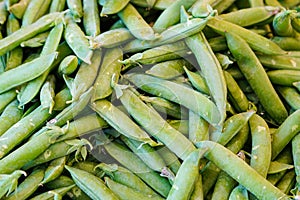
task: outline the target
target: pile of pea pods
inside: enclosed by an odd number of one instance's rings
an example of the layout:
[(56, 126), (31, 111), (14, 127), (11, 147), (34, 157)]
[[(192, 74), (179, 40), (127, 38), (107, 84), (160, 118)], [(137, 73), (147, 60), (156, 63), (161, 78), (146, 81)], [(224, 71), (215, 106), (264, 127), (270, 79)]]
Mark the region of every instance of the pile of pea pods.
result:
[(95, 0), (0, 0), (0, 200), (45, 200), (49, 199), (96, 200), (218, 200), (253, 199), (275, 200), (300, 199), (300, 116), (300, 0)]

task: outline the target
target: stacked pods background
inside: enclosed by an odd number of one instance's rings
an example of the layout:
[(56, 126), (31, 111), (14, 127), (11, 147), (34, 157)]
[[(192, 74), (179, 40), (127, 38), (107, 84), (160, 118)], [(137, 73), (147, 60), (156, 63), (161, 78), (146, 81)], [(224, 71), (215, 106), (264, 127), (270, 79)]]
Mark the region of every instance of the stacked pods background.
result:
[(300, 0), (92, 0), (1, 0), (0, 6), (0, 199), (83, 199), (106, 200), (110, 199), (131, 200), (150, 199), (154, 200), (249, 199), (283, 200), (288, 199), (299, 199), (300, 191)]

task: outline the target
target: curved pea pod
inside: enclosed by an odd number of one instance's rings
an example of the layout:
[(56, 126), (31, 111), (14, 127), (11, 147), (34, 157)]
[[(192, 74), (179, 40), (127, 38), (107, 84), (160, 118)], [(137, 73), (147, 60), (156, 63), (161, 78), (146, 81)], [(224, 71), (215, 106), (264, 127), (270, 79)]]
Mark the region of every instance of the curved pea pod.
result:
[[(150, 49), (140, 53), (137, 53), (133, 55), (129, 58), (122, 61), (120, 62), (125, 65), (122, 69), (122, 71), (123, 71), (133, 66), (135, 66), (139, 64), (152, 64), (156, 63), (175, 59), (180, 59), (178, 58), (184, 57), (189, 54), (187, 50), (188, 49), (184, 42), (180, 41), (175, 43), (164, 45)], [(127, 50), (123, 48), (123, 52), (127, 51)]]
[(188, 134), (189, 140), (193, 142), (195, 144), (196, 142), (209, 139), (209, 123), (206, 121), (201, 117), (195, 113), (193, 111), (189, 110), (188, 130)]
[(12, 5), (8, 7), (8, 11), (14, 14), (18, 19), (22, 19), (23, 16), (28, 5), (31, 0), (20, 0), (19, 2)]
[(239, 26), (221, 19), (217, 17), (213, 17), (208, 20), (208, 21), (207, 25), (215, 31), (220, 34), (223, 35), (227, 32), (231, 34), (235, 34), (239, 36), (245, 40), (250, 46), (253, 49), (257, 51), (262, 52), (265, 54), (269, 54), (273, 55), (280, 54), (285, 54), (286, 52), (280, 48), (277, 44), (266, 38), (256, 33)]
[(267, 72), (269, 78), (273, 84), (276, 84), (286, 86), (292, 86), (293, 82), (295, 82), (300, 81), (300, 71), (298, 70), (272, 70)]
[[(195, 183), (197, 180), (199, 176), (199, 163), (201, 158), (202, 158), (206, 151), (206, 149), (197, 150), (199, 149), (192, 151), (184, 160), (178, 171), (174, 180), (174, 182), (170, 191), (168, 195), (167, 199), (172, 199), (176, 198), (177, 199), (188, 200), (190, 197), (193, 191)], [(184, 182), (187, 184), (182, 184)]]
[(99, 100), (92, 103), (91, 106), (104, 120), (119, 132), (127, 137), (143, 142), (148, 143), (154, 146), (158, 144), (150, 138), (148, 134), (144, 131), (136, 124), (124, 113), (107, 100)]
[(276, 185), (276, 187), (286, 194), (293, 193), (293, 190), (292, 190), (295, 184), (295, 177), (296, 179), (295, 171), (293, 170), (289, 171), (280, 179), (280, 180)]
[[(95, 80), (96, 80), (100, 66), (102, 58), (102, 51), (100, 50), (94, 50), (93, 53), (92, 59), (90, 64), (88, 64), (84, 62), (82, 62), (76, 74), (74, 79), (68, 77), (64, 75), (64, 78), (69, 88), (72, 95), (72, 101), (70, 102), (77, 101), (80, 97), (84, 92), (85, 92), (91, 87), (93, 86)], [(95, 92), (96, 88), (94, 88)]]
[(66, 41), (77, 57), (87, 64), (92, 64), (92, 62), (91, 60), (93, 55), (93, 51), (89, 48), (89, 42), (84, 33), (76, 22), (68, 17), (66, 20), (66, 24), (64, 32), (64, 37)]
[[(197, 147), (201, 149), (208, 149), (204, 156), (209, 160), (213, 162), (220, 168), (226, 172), (249, 191), (254, 194), (257, 198), (262, 199), (284, 199), (289, 200), (288, 196), (286, 195), (270, 183), (257, 172), (241, 159), (236, 155), (226, 148), (221, 145), (214, 142), (208, 141), (198, 142)], [(222, 159), (226, 156), (226, 160)], [(237, 167), (240, 170), (236, 170)]]
[(66, 75), (69, 75), (73, 73), (77, 68), (78, 64), (78, 58), (76, 56), (72, 55), (65, 57), (61, 62), (58, 68), (58, 72), (61, 76), (62, 74)]
[(105, 180), (105, 184), (113, 191), (120, 200), (137, 200), (141, 199), (150, 200), (162, 200), (163, 198), (158, 195), (152, 195), (146, 194), (140, 191), (137, 191), (129, 187), (116, 182), (107, 177), (105, 177), (104, 180)]
[(101, 163), (97, 165), (96, 168), (100, 168), (102, 170), (114, 181), (124, 185), (137, 191), (143, 192), (145, 194), (154, 195), (158, 194), (155, 192), (136, 175), (129, 170), (123, 167), (119, 166), (115, 164), (109, 164)]
[(101, 48), (112, 48), (123, 44), (135, 38), (133, 36), (128, 29), (123, 27), (124, 28), (117, 28), (112, 30), (106, 31), (94, 37), (91, 37), (87, 38), (89, 39), (90, 48), (94, 49)]
[(17, 95), (17, 91), (14, 89), (12, 89), (10, 90), (0, 94), (0, 113), (2, 113), (4, 109), (5, 109), (7, 105), (15, 99)]
[(56, 138), (63, 134), (63, 133), (50, 130), (45, 132), (38, 136), (34, 139), (28, 141), (12, 152), (5, 157), (1, 159), (0, 165), (0, 169), (1, 173), (10, 173), (23, 167), (27, 163), (31, 161), (37, 157), (41, 154), (54, 142)]
[(294, 165), (284, 163), (276, 161), (272, 161), (270, 164), (268, 171), (268, 174), (274, 174), (282, 172), (287, 170), (295, 168), (294, 167)]
[(1, 173), (1, 180), (0, 187), (1, 187), (0, 191), (0, 195), (1, 199), (4, 195), (8, 195), (15, 190), (16, 190), (18, 184), (18, 180), (21, 176), (22, 175), (27, 176), (26, 172), (25, 171), (17, 170), (10, 174), (6, 174), (2, 172)]
[(102, 8), (100, 15), (103, 16), (114, 14), (118, 13), (119, 12), (127, 6), (127, 4), (131, 1), (129, 0), (122, 1), (114, 0), (104, 0), (102, 4), (103, 7)]
[(5, 132), (0, 138), (0, 158), (4, 157), (7, 154), (17, 145), (21, 143), (24, 139), (28, 138), (32, 132), (39, 128), (42, 124), (51, 117), (51, 116), (47, 110), (42, 110), (44, 109), (40, 106), (37, 108), (29, 114), (27, 115), (16, 123)]
[(283, 86), (277, 86), (276, 88), (281, 95), (285, 100), (291, 108), (296, 109), (294, 110), (300, 109), (300, 93), (298, 92), (296, 88)]
[(296, 11), (288, 10), (284, 10), (277, 14), (276, 14), (274, 18), (272, 23), (275, 33), (280, 36), (292, 36), (294, 35), (294, 31), (293, 27), (291, 23), (291, 14)]
[(8, 129), (20, 120), (23, 114), (23, 110), (18, 107), (18, 101), (16, 100), (14, 100), (6, 106), (3, 112), (0, 117), (0, 136), (4, 134)]
[[(169, 100), (180, 104), (188, 108), (201, 116), (215, 127), (219, 123), (220, 119), (220, 115), (218, 114), (218, 110), (212, 101), (211, 101), (205, 96), (200, 93), (179, 84), (174, 83), (170, 81), (164, 80), (146, 75), (140, 74), (136, 74), (132, 73), (125, 76), (131, 82), (139, 88), (154, 95), (165, 98)], [(187, 95), (191, 98), (186, 98)], [(207, 105), (204, 107), (203, 105)]]
[[(263, 67), (254, 53), (246, 42), (246, 41), (237, 35), (228, 33), (226, 33), (227, 42), (230, 50), (233, 55), (237, 61), (237, 63), (240, 69), (249, 83), (251, 87), (257, 96), (260, 102), (266, 111), (271, 117), (273, 119), (278, 123), (282, 123), (287, 117), (287, 112), (281, 100), (273, 87), (271, 82), (268, 76)], [(264, 88), (262, 91), (261, 84), (264, 81)], [(270, 103), (270, 98), (272, 100)], [(268, 91), (267, 93), (264, 91)]]
[[(254, 25), (272, 19), (276, 14), (280, 12), (281, 8), (277, 7), (269, 6), (258, 6), (260, 7), (255, 7), (240, 9), (236, 11), (231, 12), (224, 14), (219, 15), (222, 19), (230, 22), (243, 27)], [(252, 14), (255, 13), (255, 15)]]
[(237, 83), (228, 71), (223, 71), (226, 82), (228, 93), (229, 98), (230, 100), (233, 104), (235, 108), (236, 109), (240, 111), (247, 111), (249, 108), (249, 103), (250, 103), (243, 91), (242, 91)]
[(66, 107), (67, 107), (67, 103), (65, 102), (70, 101), (71, 101), (72, 97), (72, 96), (68, 88), (66, 87), (63, 89), (55, 95), (54, 100), (55, 104), (54, 105), (53, 110), (57, 111), (61, 111), (62, 110)]
[(49, 7), (51, 2), (51, 0), (40, 1), (36, 0), (31, 0), (26, 8), (26, 9), (22, 18), (22, 26), (27, 26), (31, 24), (37, 20), (42, 16), (47, 13)]
[[(130, 114), (147, 132), (160, 141), (164, 144), (179, 157), (183, 159), (191, 152), (194, 148), (193, 144), (186, 138), (185, 138), (183, 134), (177, 131), (168, 124), (155, 110), (148, 106), (136, 95), (129, 89), (125, 89), (120, 97), (121, 102)], [(148, 117), (151, 116), (151, 118)]]
[(143, 160), (146, 165), (150, 168), (156, 171), (161, 172), (166, 166), (166, 165), (164, 161), (161, 157), (155, 150), (154, 148), (147, 144), (142, 144), (144, 143), (134, 140), (133, 140), (121, 135), (121, 139), (126, 145), (130, 149), (142, 160)]
[(60, 12), (64, 10), (66, 2), (66, 0), (52, 0), (51, 5), (50, 3), (49, 13), (56, 12)]
[(146, 103), (150, 103), (152, 107), (162, 114), (166, 114), (173, 117), (177, 119), (184, 119), (188, 117), (188, 114), (186, 109), (179, 105), (175, 103), (169, 101), (163, 98), (158, 97), (154, 97), (144, 96), (140, 95), (142, 96), (138, 96)]
[(272, 136), (272, 159), (276, 158), (276, 157), (283, 149), (292, 139), (300, 130), (300, 124), (299, 126), (300, 116), (300, 110), (297, 110), (294, 112), (283, 122)]
[(300, 49), (299, 44), (300, 46), (300, 43), (298, 39), (294, 37), (286, 37), (276, 36), (270, 39), (274, 42), (278, 45), (278, 46), (284, 50), (289, 51), (299, 51)]
[(300, 93), (300, 81), (296, 81), (298, 82), (294, 82), (293, 85)]
[(84, 0), (83, 3), (83, 23), (86, 35), (90, 36), (94, 36), (93, 37), (99, 34), (100, 34), (100, 20), (98, 7), (97, 0)]
[(229, 199), (230, 200), (247, 200), (249, 199), (248, 192), (242, 185), (239, 185), (233, 189), (230, 194)]
[(169, 169), (175, 174), (177, 173), (180, 167), (181, 163), (176, 155), (165, 146), (161, 146), (163, 147), (158, 147), (157, 150), (158, 152), (164, 160)]
[(41, 185), (39, 185), (41, 182), (44, 176), (45, 172), (45, 168), (36, 168), (32, 173), (28, 175), (22, 183), (18, 186), (17, 190), (5, 198), (5, 200), (24, 200), (31, 196), (38, 188)]
[(74, 184), (74, 182), (69, 176), (61, 175), (59, 177), (54, 180), (47, 183), (44, 185), (49, 189), (56, 189), (56, 188), (69, 186)]
[(264, 177), (266, 177), (268, 172), (269, 167), (271, 162), (271, 136), (268, 125), (267, 124), (263, 118), (256, 114), (255, 114), (249, 119), (250, 132), (251, 130), (252, 146), (250, 164), (251, 167)]
[(60, 175), (63, 171), (64, 167), (66, 163), (66, 157), (60, 157), (62, 158), (58, 158), (52, 161), (51, 161), (49, 165), (45, 171), (45, 175), (42, 181), (41, 180), (41, 184), (44, 184), (53, 180), (60, 176)]
[(217, 125), (222, 125), (226, 117), (226, 103), (227, 93), (225, 79), (223, 73), (222, 68), (217, 58), (210, 47), (208, 42), (203, 33), (201, 32), (185, 39), (187, 46), (188, 46), (194, 54), (196, 58), (205, 79), (211, 96), (216, 105), (219, 112), (220, 120)]
[(236, 181), (227, 174), (226, 172), (222, 171), (221, 171), (219, 175), (215, 185), (214, 188), (212, 195), (212, 200), (227, 200), (229, 197), (231, 192), (234, 188), (236, 185)]
[(129, 30), (132, 34), (134, 36), (139, 39), (144, 40), (151, 40), (155, 38), (155, 35), (153, 30), (150, 26), (143, 18), (135, 8), (129, 3), (128, 3), (122, 10), (118, 12), (118, 15), (121, 19), (125, 25)]
[(0, 85), (1, 85), (0, 89), (0, 93), (6, 92), (6, 91), (33, 79), (37, 77), (47, 70), (51, 65), (57, 57), (57, 53), (53, 53), (48, 55), (42, 56), (30, 62), (21, 65), (15, 68), (0, 74)]
[(72, 178), (77, 186), (79, 187), (92, 198), (95, 199), (107, 199), (116, 200), (118, 199), (111, 190), (106, 187), (102, 180), (91, 174), (82, 170), (77, 169), (69, 166), (65, 166), (65, 167), (69, 172), (71, 174)]
[(95, 92), (94, 93), (93, 100), (96, 100), (105, 98), (112, 94), (113, 90), (111, 83), (112, 81), (117, 82), (119, 78), (121, 71), (122, 64), (118, 61), (123, 59), (123, 53), (121, 49), (119, 48), (113, 48), (107, 50), (104, 55), (103, 61), (102, 63), (96, 79), (94, 83)]
[(56, 82), (54, 75), (50, 75), (49, 74), (48, 79), (43, 85), (40, 92), (40, 99), (41, 105), (43, 108), (44, 109), (48, 109), (50, 114), (52, 113), (55, 102), (54, 103), (55, 91), (54, 93), (55, 87), (55, 80)]
[(82, 1), (80, 0), (66, 0), (67, 4), (68, 9), (69, 8), (72, 15), (75, 21), (80, 22), (82, 17), (83, 17), (83, 10)]
[(30, 200), (38, 200), (42, 199), (45, 200), (58, 199), (62, 199), (63, 196), (73, 188), (75, 187), (75, 184), (73, 184), (73, 185), (65, 187), (59, 188), (45, 192), (35, 196)]
[(185, 67), (184, 68), (185, 72), (187, 75), (189, 79), (189, 80), (196, 89), (201, 92), (208, 95), (209, 94), (209, 90), (206, 82), (204, 77), (199, 74), (195, 72), (193, 72), (189, 70)]
[(113, 142), (112, 143), (106, 144), (104, 146), (105, 150), (114, 158), (121, 164), (141, 178), (141, 179), (153, 189), (157, 192), (164, 197), (166, 197), (171, 187), (169, 182), (166, 178), (162, 177), (156, 172), (152, 170), (141, 160), (133, 153), (131, 152), (125, 147), (117, 143)]
[(262, 65), (268, 68), (275, 69), (281, 69), (296, 70), (300, 70), (300, 58), (295, 57), (283, 56), (262, 55), (260, 55), (258, 54), (257, 56)]

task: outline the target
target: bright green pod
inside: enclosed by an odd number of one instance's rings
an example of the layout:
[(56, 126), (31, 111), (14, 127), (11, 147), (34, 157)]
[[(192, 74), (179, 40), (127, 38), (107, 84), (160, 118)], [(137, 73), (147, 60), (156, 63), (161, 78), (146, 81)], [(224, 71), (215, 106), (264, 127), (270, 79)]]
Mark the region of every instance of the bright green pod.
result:
[(102, 8), (100, 15), (103, 16), (109, 15), (116, 14), (126, 7), (127, 5), (130, 1), (131, 0), (125, 0), (121, 1), (115, 0), (104, 0), (102, 4), (103, 7)]
[(300, 94), (297, 90), (296, 88), (284, 86), (277, 86), (276, 88), (281, 95), (285, 100), (291, 108), (296, 109), (294, 110), (300, 109)]
[(285, 86), (292, 86), (293, 83), (296, 82), (300, 81), (300, 70), (286, 70), (282, 69), (284, 70), (271, 70), (267, 72), (267, 74), (271, 82), (274, 84)]
[(234, 188), (236, 185), (236, 181), (227, 174), (226, 172), (222, 171), (221, 171), (219, 175), (215, 185), (214, 188), (212, 195), (212, 200), (228, 200), (229, 197), (231, 192)]
[(57, 111), (61, 111), (62, 110), (66, 107), (67, 107), (67, 103), (65, 102), (70, 101), (71, 101), (72, 97), (72, 96), (68, 88), (66, 87), (63, 89), (55, 95), (54, 100), (55, 104), (54, 105), (53, 110)]
[(29, 197), (37, 190), (40, 185), (40, 184), (43, 179), (45, 172), (45, 168), (36, 168), (32, 173), (27, 176), (23, 182), (19, 185), (18, 186), (17, 190), (4, 199), (6, 200), (25, 200)]
[[(234, 57), (237, 61), (238, 66), (242, 72), (257, 96), (260, 102), (266, 111), (277, 123), (281, 123), (287, 118), (288, 114), (281, 100), (275, 90), (266, 72), (256, 56), (246, 41), (237, 35), (228, 32), (224, 35), (226, 35), (228, 45), (230, 50)], [(264, 88), (262, 91), (261, 84), (264, 81)], [(264, 91), (268, 91), (267, 93)], [(272, 99), (272, 101), (269, 100)]]
[(41, 180), (41, 184), (44, 184), (51, 181), (56, 179), (56, 178), (60, 176), (63, 171), (64, 167), (66, 163), (66, 157), (60, 157), (62, 158), (58, 158), (50, 162), (50, 163), (47, 168), (46, 168), (44, 177), (42, 181)]
[(111, 48), (113, 49), (109, 49), (105, 52), (104, 57), (95, 81), (94, 84), (95, 91), (94, 93), (93, 100), (96, 100), (105, 98), (112, 94), (113, 90), (112, 85), (111, 86), (112, 81), (117, 82), (118, 82), (119, 77), (121, 72), (122, 65), (119, 61), (123, 59), (123, 53), (121, 49), (119, 48)]
[(257, 56), (262, 65), (265, 67), (273, 69), (283, 69), (296, 70), (300, 70), (300, 58), (295, 57), (283, 56), (264, 55), (262, 55), (258, 54)]
[(46, 14), (50, 5), (51, 1), (51, 0), (40, 1), (38, 0), (31, 0), (28, 4), (22, 18), (22, 27), (25, 27), (33, 23), (39, 19), (41, 17)]
[(94, 37), (100, 34), (100, 20), (98, 7), (97, 0), (84, 0), (83, 3), (83, 23), (86, 35)]
[(97, 162), (85, 161), (81, 162), (78, 162), (73, 165), (76, 168), (83, 170), (92, 174), (100, 178), (102, 178), (105, 174), (106, 173), (102, 170), (97, 168), (98, 164)]
[(47, 31), (39, 34), (38, 34), (30, 39), (25, 41), (20, 44), (21, 47), (31, 47), (31, 48), (43, 46), (45, 42), (46, 41), (49, 34), (49, 32)]
[(107, 177), (104, 178), (106, 184), (115, 194), (120, 200), (141, 200), (139, 199), (148, 200), (163, 200), (163, 198), (158, 195), (153, 195), (145, 194), (145, 193), (141, 191), (137, 191), (125, 185), (118, 183)]
[(64, 10), (66, 2), (66, 0), (52, 0), (50, 5), (49, 12), (49, 13), (56, 12), (60, 12)]
[(284, 50), (289, 51), (299, 51), (300, 49), (300, 43), (298, 39), (294, 37), (286, 37), (276, 36), (271, 39), (271, 40), (277, 44), (278, 46)]
[(80, 22), (82, 17), (83, 17), (83, 10), (82, 1), (80, 0), (66, 0), (67, 2), (67, 6), (69, 9), (75, 21), (76, 21)]
[(65, 57), (61, 62), (58, 68), (58, 73), (61, 75), (69, 75), (76, 71), (76, 70), (78, 66), (78, 59), (77, 57), (73, 55), (68, 55), (70, 56)]
[(41, 199), (46, 200), (56, 199), (60, 199), (68, 192), (73, 188), (75, 187), (75, 184), (73, 184), (73, 185), (65, 187), (59, 188), (45, 192), (35, 196), (30, 200), (39, 200)]
[(275, 33), (280, 36), (292, 36), (294, 35), (294, 31), (293, 27), (291, 23), (291, 14), (296, 11), (289, 10), (284, 10), (277, 14), (276, 14), (274, 18), (272, 23)]
[(22, 19), (23, 16), (28, 5), (31, 0), (20, 0), (19, 2), (12, 5), (8, 7), (8, 11), (14, 14), (18, 19)]
[(150, 26), (143, 18), (135, 8), (135, 7), (128, 3), (125, 8), (118, 12), (118, 15), (121, 19), (125, 25), (129, 30), (132, 34), (134, 36), (139, 39), (144, 40), (151, 40), (155, 38), (155, 35), (153, 30)]
[(66, 20), (66, 24), (64, 33), (64, 37), (66, 41), (77, 57), (87, 64), (91, 64), (92, 63), (91, 59), (92, 59), (93, 52), (89, 47), (89, 42), (84, 33), (77, 23), (72, 19), (71, 19), (69, 15)]
[(20, 120), (23, 114), (23, 110), (18, 107), (18, 101), (16, 100), (14, 100), (6, 106), (3, 112), (0, 117), (0, 136), (4, 134), (8, 129)]
[(194, 87), (199, 91), (203, 93), (208, 95), (210, 93), (206, 82), (205, 78), (200, 74), (196, 72), (191, 71), (185, 67), (184, 68), (185, 72), (187, 75), (189, 79), (189, 80)]

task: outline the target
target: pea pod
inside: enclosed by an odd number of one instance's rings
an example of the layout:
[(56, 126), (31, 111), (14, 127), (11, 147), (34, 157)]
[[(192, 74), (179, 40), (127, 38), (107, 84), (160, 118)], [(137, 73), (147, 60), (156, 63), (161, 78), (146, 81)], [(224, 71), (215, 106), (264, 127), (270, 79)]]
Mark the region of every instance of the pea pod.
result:
[(104, 178), (106, 184), (116, 195), (120, 200), (136, 200), (140, 199), (151, 200), (162, 200), (163, 198), (158, 195), (152, 195), (146, 194), (140, 191), (137, 191), (129, 187), (116, 182), (107, 177)]
[(239, 36), (245, 40), (253, 49), (264, 53), (273, 55), (280, 54), (285, 54), (285, 51), (281, 49), (278, 45), (270, 40), (246, 29), (234, 24), (218, 18), (214, 17), (210, 19), (209, 20), (207, 24), (207, 25), (220, 34), (223, 35), (227, 32), (231, 34), (235, 34)]
[(83, 10), (82, 1), (80, 0), (66, 0), (67, 2), (67, 6), (70, 10), (71, 13), (74, 18), (74, 20), (80, 22), (80, 19), (83, 15)]
[(298, 70), (270, 70), (272, 71), (268, 71), (267, 74), (272, 83), (275, 84), (286, 86), (292, 86), (293, 82), (295, 82), (300, 81), (300, 71)]
[(95, 36), (99, 34), (100, 34), (100, 21), (99, 12), (97, 4), (97, 0), (87, 0), (83, 1), (83, 22), (85, 31), (87, 36)]
[(8, 104), (16, 98), (17, 94), (15, 89), (10, 89), (12, 90), (8, 90), (8, 91), (1, 94), (0, 95), (0, 113), (2, 113), (4, 109), (5, 109)]
[(21, 47), (29, 47), (33, 48), (34, 47), (38, 47), (43, 46), (50, 32), (48, 31), (40, 33), (33, 37), (25, 41), (20, 44)]
[(291, 14), (295, 11), (289, 10), (284, 10), (277, 14), (276, 14), (273, 20), (273, 23), (272, 23), (275, 33), (280, 36), (293, 36), (294, 34), (294, 30), (291, 23)]
[(0, 24), (4, 24), (6, 22), (8, 15), (6, 3), (3, 1), (2, 3), (1, 1), (0, 8)]
[[(155, 95), (160, 96), (169, 100), (180, 104), (188, 108), (201, 116), (215, 127), (220, 121), (220, 116), (217, 109), (215, 105), (202, 94), (191, 89), (172, 82), (170, 81), (164, 80), (146, 75), (140, 74), (128, 74), (127, 77), (129, 81), (130, 81), (138, 87), (142, 89), (147, 92), (151, 93)], [(202, 102), (201, 105), (200, 107), (199, 102)], [(201, 106), (205, 103), (205, 107)], [(187, 95), (191, 98), (186, 98)]]
[(56, 159), (51, 162), (45, 171), (45, 175), (42, 181), (41, 180), (41, 184), (44, 184), (55, 179), (60, 176), (60, 175), (63, 171), (64, 167), (66, 163), (66, 157), (63, 157)]
[(46, 200), (57, 199), (61, 198), (60, 199), (69, 191), (76, 186), (74, 185), (69, 186), (60, 188), (45, 192), (35, 196), (32, 198), (30, 199), (33, 200), (37, 200), (42, 199)]
[(229, 200), (248, 200), (249, 198), (247, 190), (241, 185), (238, 185), (238, 186), (234, 188), (231, 192), (230, 197), (229, 195)]
[[(210, 141), (204, 141), (197, 144), (198, 148), (203, 149), (209, 148), (207, 152), (204, 156), (213, 162), (219, 167), (226, 172), (231, 176), (237, 181), (245, 187), (259, 199), (289, 199), (287, 195), (286, 195), (274, 186), (261, 176), (253, 169), (249, 165), (239, 158), (233, 153), (221, 145)], [(235, 170), (236, 167), (239, 167), (240, 170)], [(226, 156), (226, 161), (223, 160), (224, 156)]]
[(2, 172), (1, 177), (2, 180), (0, 184), (1, 188), (0, 193), (0, 195), (1, 199), (4, 195), (8, 195), (15, 190), (18, 184), (18, 180), (22, 174), (23, 175), (26, 176), (26, 172), (20, 170), (16, 170), (10, 174), (6, 174)]
[(296, 70), (300, 70), (300, 59), (298, 58), (285, 56), (281, 56), (263, 55), (257, 55), (258, 58), (262, 65), (268, 68), (275, 69), (279, 69)]
[(129, 2), (129, 0), (124, 1), (120, 1), (112, 0), (114, 1), (104, 0), (102, 4), (103, 7), (102, 8), (100, 15), (103, 16), (108, 15), (115, 14), (119, 12), (126, 7)]
[(44, 185), (49, 189), (56, 189), (56, 188), (69, 186), (74, 184), (74, 181), (68, 176), (64, 175), (60, 175), (59, 177), (54, 180), (47, 183)]
[(46, 14), (51, 2), (51, 0), (40, 1), (36, 0), (31, 0), (26, 8), (26, 9), (22, 18), (22, 26), (27, 26), (31, 24), (37, 20), (42, 16)]
[(281, 95), (289, 105), (292, 108), (296, 110), (300, 108), (300, 95), (296, 88), (283, 86), (276, 86), (277, 89)]
[(55, 103), (53, 99), (54, 99), (55, 95), (55, 91), (54, 93), (55, 87), (55, 77), (50, 75), (49, 77), (48, 75), (48, 79), (43, 85), (40, 92), (40, 96), (41, 106), (45, 109), (49, 109), (49, 113), (51, 114)]
[[(293, 161), (295, 166), (299, 166), (300, 159), (299, 158), (299, 144), (300, 146), (299, 141), (300, 135), (298, 134), (293, 138), (292, 143), (292, 149)], [(296, 178), (296, 187), (299, 193), (300, 189), (300, 185), (299, 180), (300, 182), (299, 178), (300, 172), (298, 167), (295, 168)]]
[[(233, 55), (237, 61), (238, 65), (240, 69), (243, 73), (250, 85), (253, 90), (258, 97), (261, 103), (264, 108), (274, 120), (278, 123), (282, 123), (287, 117), (287, 112), (284, 106), (272, 85), (266, 73), (258, 59), (248, 45), (245, 40), (238, 36), (234, 34), (226, 33), (227, 42), (230, 50)], [(261, 84), (262, 80), (264, 83), (264, 88), (269, 92), (265, 94), (264, 90), (261, 90)], [(268, 100), (270, 99), (274, 100), (271, 102)], [(243, 52), (240, 50), (243, 49)]]
[(295, 86), (297, 90), (300, 91), (300, 81), (296, 82), (294, 82), (293, 84), (294, 88)]
[(198, 115), (192, 111), (190, 109), (189, 113), (188, 130), (189, 140), (191, 140), (194, 144), (199, 141), (206, 140), (209, 138), (209, 124), (202, 118)]
[(295, 171), (293, 170), (289, 171), (280, 179), (280, 180), (276, 185), (276, 187), (286, 194), (290, 194), (289, 193), (294, 185), (295, 181)]
[(60, 12), (64, 10), (66, 2), (66, 0), (52, 0), (51, 5), (50, 3), (49, 13), (56, 12)]
[(195, 72), (193, 72), (189, 70), (185, 67), (184, 68), (185, 72), (187, 75), (189, 79), (189, 80), (196, 89), (201, 92), (208, 95), (209, 93), (209, 91), (205, 78), (199, 74)]
[(58, 72), (61, 76), (63, 74), (68, 75), (72, 74), (77, 68), (78, 64), (78, 60), (76, 56), (72, 55), (65, 57), (61, 62), (58, 68)]
[(212, 200), (225, 200), (229, 199), (230, 194), (232, 190), (233, 190), (236, 185), (236, 181), (227, 174), (226, 172), (222, 171), (221, 171), (219, 175), (215, 185), (214, 188), (212, 196)]
[(271, 39), (271, 40), (277, 44), (278, 46), (284, 50), (289, 51), (298, 51), (300, 50), (299, 43), (300, 45), (299, 40), (294, 37), (286, 37), (276, 36)]
[(28, 5), (31, 0), (20, 0), (19, 2), (12, 5), (8, 7), (9, 12), (13, 13), (18, 19), (22, 19), (23, 16)]

